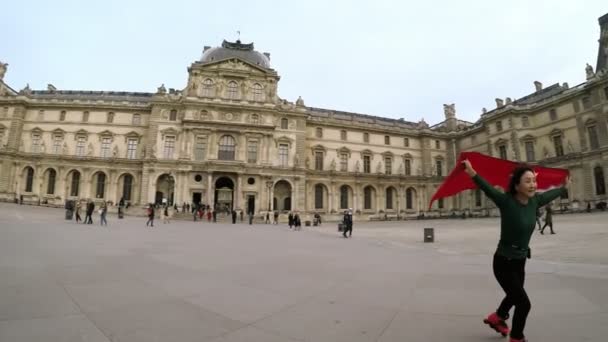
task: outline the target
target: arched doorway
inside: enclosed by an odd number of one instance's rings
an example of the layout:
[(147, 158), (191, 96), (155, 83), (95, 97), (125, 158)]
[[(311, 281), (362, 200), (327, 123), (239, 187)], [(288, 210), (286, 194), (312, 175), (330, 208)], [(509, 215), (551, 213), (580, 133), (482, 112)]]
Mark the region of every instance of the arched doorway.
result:
[(173, 205), (174, 199), (175, 185), (175, 181), (172, 175), (168, 174), (162, 174), (157, 181), (155, 199), (155, 204), (163, 204), (164, 201), (169, 205)]
[(234, 193), (234, 182), (228, 177), (221, 177), (216, 180), (215, 185), (215, 201), (214, 206), (216, 210), (220, 212), (224, 212), (228, 213), (232, 211), (233, 207)]
[(417, 210), (417, 206), (416, 191), (413, 187), (410, 187), (406, 189), (405, 196), (406, 210)]
[(274, 187), (274, 210), (280, 211), (288, 211), (292, 210), (292, 197), (291, 199), (292, 188), (290, 183), (284, 180), (281, 180), (276, 183)]
[(135, 199), (133, 198), (134, 190), (134, 178), (130, 173), (126, 173), (121, 175), (118, 182), (117, 181), (117, 186), (118, 201), (119, 203), (121, 198), (125, 202), (131, 202)]

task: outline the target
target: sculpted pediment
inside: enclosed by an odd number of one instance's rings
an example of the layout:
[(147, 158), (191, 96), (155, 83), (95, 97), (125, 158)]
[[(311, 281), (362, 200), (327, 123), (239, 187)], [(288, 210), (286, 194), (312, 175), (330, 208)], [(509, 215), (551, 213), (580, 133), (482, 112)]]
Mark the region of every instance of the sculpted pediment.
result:
[(241, 59), (237, 57), (231, 57), (226, 59), (210, 63), (205, 65), (205, 69), (214, 69), (224, 71), (232, 71), (241, 73), (243, 72), (252, 74), (265, 75), (266, 73), (265, 69)]

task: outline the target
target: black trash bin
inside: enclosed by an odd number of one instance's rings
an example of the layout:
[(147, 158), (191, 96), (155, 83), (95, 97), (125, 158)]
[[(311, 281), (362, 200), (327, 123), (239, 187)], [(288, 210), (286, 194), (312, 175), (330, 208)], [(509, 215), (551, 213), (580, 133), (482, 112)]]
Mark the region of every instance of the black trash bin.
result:
[(424, 228), (424, 242), (426, 243), (430, 243), (434, 242), (434, 228)]
[(310, 225), (311, 227), (311, 221), (310, 220), (306, 220), (305, 222), (305, 226), (309, 227)]
[(339, 224), (338, 222), (338, 231), (341, 232), (344, 230), (344, 225), (341, 221)]
[(72, 220), (73, 218), (74, 211), (69, 209), (66, 209), (65, 218), (67, 220)]

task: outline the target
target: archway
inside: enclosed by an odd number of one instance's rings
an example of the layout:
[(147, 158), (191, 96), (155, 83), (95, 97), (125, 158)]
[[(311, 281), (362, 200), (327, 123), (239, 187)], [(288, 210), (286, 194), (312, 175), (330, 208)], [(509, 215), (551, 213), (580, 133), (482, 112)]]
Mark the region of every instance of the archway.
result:
[(117, 187), (118, 201), (119, 203), (121, 198), (125, 202), (133, 202), (134, 198), (133, 199), (134, 189), (134, 177), (130, 173), (126, 173), (121, 175), (117, 183)]
[(234, 193), (234, 183), (231, 178), (227, 177), (221, 177), (216, 180), (215, 185), (215, 201), (214, 206), (216, 210), (220, 212), (224, 212), (228, 213), (232, 211), (233, 207)]
[(155, 204), (162, 204), (165, 202), (169, 205), (173, 205), (174, 200), (175, 184), (175, 180), (172, 175), (168, 174), (162, 174), (157, 181), (155, 199)]
[(340, 195), (339, 204), (339, 209), (345, 210), (346, 209), (353, 207), (353, 191), (351, 187), (347, 185), (342, 185), (339, 190), (339, 197)]
[(275, 204), (274, 209), (278, 211), (288, 211), (292, 210), (292, 197), (291, 199), (292, 188), (290, 183), (284, 180), (280, 180), (275, 184), (274, 189), (274, 202)]
[(406, 210), (417, 210), (417, 205), (416, 190), (412, 187), (410, 187), (406, 189), (405, 195), (405, 199), (406, 207), (405, 205)]

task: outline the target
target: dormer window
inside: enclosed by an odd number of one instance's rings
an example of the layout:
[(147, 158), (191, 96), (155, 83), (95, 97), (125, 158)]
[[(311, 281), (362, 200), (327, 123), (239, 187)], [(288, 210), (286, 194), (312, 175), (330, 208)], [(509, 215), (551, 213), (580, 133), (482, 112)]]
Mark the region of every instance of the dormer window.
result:
[(214, 84), (212, 80), (210, 79), (205, 79), (203, 82), (202, 96), (205, 97), (213, 97), (214, 93)]
[(176, 121), (177, 119), (177, 110), (173, 109), (170, 111), (169, 120), (172, 121)]
[(227, 87), (227, 98), (230, 99), (238, 99), (239, 97), (238, 86), (237, 82), (233, 81), (229, 81)]
[(255, 83), (253, 86), (253, 100), (256, 101), (260, 102), (264, 100), (263, 90), (262, 86), (258, 83)]

